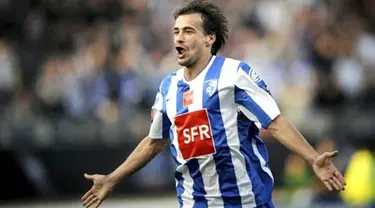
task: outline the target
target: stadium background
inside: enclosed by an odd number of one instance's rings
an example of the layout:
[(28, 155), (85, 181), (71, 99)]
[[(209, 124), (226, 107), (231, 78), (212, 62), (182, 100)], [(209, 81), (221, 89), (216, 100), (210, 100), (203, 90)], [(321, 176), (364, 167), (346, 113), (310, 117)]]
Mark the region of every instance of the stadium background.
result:
[[(177, 69), (172, 38), (173, 10), (182, 4), (182, 0), (0, 0), (0, 177), (2, 181), (0, 192), (0, 207), (79, 207), (80, 196), (92, 185), (83, 179), (83, 173), (107, 173), (121, 163), (144, 135), (148, 133), (151, 106), (158, 86), (163, 76)], [(275, 200), (280, 207), (370, 207), (375, 197), (375, 161), (374, 157), (375, 125), (375, 2), (371, 0), (215, 0), (224, 10), (230, 22), (230, 37), (227, 45), (220, 55), (246, 60), (259, 73), (269, 86), (282, 111), (320, 151), (329, 151), (338, 148), (341, 154), (333, 161), (346, 176), (348, 183), (347, 191), (341, 194), (327, 193), (312, 175), (306, 164), (279, 144), (264, 131), (262, 135), (269, 149), (271, 168), (275, 176)], [(151, 164), (128, 180), (122, 183), (103, 207), (175, 207), (173, 171), (173, 163), (167, 150), (155, 159)]]

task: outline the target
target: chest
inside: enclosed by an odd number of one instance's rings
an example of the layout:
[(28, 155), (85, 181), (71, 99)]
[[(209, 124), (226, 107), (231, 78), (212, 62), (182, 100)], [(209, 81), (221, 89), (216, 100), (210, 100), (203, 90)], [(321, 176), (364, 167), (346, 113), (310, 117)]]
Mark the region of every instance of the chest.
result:
[(221, 84), (215, 79), (207, 80), (203, 82), (187, 84), (185, 83), (181, 84), (177, 84), (172, 87), (166, 98), (166, 112), (169, 118), (173, 122), (175, 117), (184, 114), (204, 109), (211, 114), (221, 113), (225, 111), (234, 107), (234, 102), (233, 97), (234, 91), (233, 87)]
[(225, 135), (226, 129), (230, 129), (232, 124), (227, 122), (230, 115), (235, 116), (236, 107), (234, 101), (234, 88), (211, 79), (210, 81), (199, 84), (184, 85), (180, 84), (172, 88), (166, 102), (166, 111), (171, 123), (171, 128), (172, 132), (171, 138), (178, 138), (173, 140), (173, 144), (181, 153), (181, 157), (185, 160), (191, 158), (204, 157), (208, 155), (214, 154), (223, 148), (220, 148), (223, 141), (228, 139)]

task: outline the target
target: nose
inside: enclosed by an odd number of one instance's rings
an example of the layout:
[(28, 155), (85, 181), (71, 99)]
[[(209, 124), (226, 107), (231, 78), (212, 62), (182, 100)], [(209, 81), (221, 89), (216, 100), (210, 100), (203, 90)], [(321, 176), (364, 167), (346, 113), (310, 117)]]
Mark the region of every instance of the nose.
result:
[(183, 35), (180, 31), (179, 33), (175, 34), (175, 41), (180, 44), (184, 42), (184, 40), (185, 40)]

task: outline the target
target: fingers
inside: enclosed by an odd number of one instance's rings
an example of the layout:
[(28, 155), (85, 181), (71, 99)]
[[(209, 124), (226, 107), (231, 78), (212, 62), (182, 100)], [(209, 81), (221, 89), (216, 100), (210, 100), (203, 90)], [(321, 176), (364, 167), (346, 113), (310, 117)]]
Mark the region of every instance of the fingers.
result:
[[(345, 190), (345, 185), (346, 185), (345, 181), (342, 176), (337, 170), (334, 175), (330, 178), (329, 179), (324, 181), (325, 186), (331, 191), (335, 190), (337, 191), (341, 191)], [(342, 177), (341, 179), (339, 178)]]
[(98, 198), (94, 196), (87, 204), (84, 204), (85, 207), (88, 208), (97, 203), (99, 200)]
[(330, 179), (328, 180), (331, 185), (333, 186), (335, 190), (341, 190), (339, 185), (335, 183), (336, 182), (332, 179)]
[(333, 189), (329, 182), (328, 181), (324, 181), (325, 186), (327, 187), (329, 191), (333, 191)]
[(82, 205), (87, 208), (91, 207), (95, 207), (95, 208), (99, 207), (102, 202), (102, 200), (101, 200), (96, 196), (95, 195), (92, 190), (91, 188), (85, 195), (85, 196), (82, 197)]
[(338, 150), (334, 150), (336, 151), (330, 152), (329, 151), (328, 155), (330, 158), (334, 157), (338, 155)]
[(336, 170), (334, 174), (333, 179), (335, 182), (335, 183), (340, 185), (341, 189), (341, 190), (345, 190), (345, 188), (346, 182), (344, 178), (340, 172)]
[(326, 160), (336, 156), (338, 153), (337, 149), (336, 151), (330, 152), (326, 152), (322, 154), (318, 157), (316, 161), (316, 165), (321, 166), (326, 162)]
[(98, 176), (96, 175), (90, 175), (85, 173), (84, 176), (85, 178), (94, 182), (94, 186), (81, 198), (82, 202), (82, 205), (87, 208), (91, 207), (95, 207), (95, 208), (99, 207), (102, 202), (102, 200), (101, 200), (97, 197), (95, 192), (96, 192), (94, 187), (95, 187), (96, 181), (95, 181)]
[(101, 205), (102, 201), (100, 200), (99, 200), (92, 206), (95, 208), (97, 208)]
[(84, 200), (82, 204), (84, 205), (82, 206), (85, 206), (89, 204), (92, 200), (94, 200), (95, 197), (96, 199), (95, 195), (91, 195), (89, 196)]
[(94, 175), (90, 175), (86, 173), (85, 172), (84, 177), (89, 180), (93, 180), (94, 179)]
[(344, 178), (340, 172), (336, 171), (335, 173), (335, 177), (337, 177), (343, 185), (346, 185), (346, 182)]
[(92, 190), (92, 188), (88, 191), (87, 192), (81, 199), (83, 201), (85, 201), (92, 193), (93, 188)]
[(328, 158), (332, 158), (336, 156), (337, 156), (338, 152), (337, 150), (332, 152), (327, 152), (323, 153), (323, 158), (328, 159)]
[(334, 183), (338, 186), (338, 189), (336, 190), (340, 191), (344, 190), (344, 184), (342, 183), (341, 182), (337, 177), (333, 177), (333, 179), (332, 179)]

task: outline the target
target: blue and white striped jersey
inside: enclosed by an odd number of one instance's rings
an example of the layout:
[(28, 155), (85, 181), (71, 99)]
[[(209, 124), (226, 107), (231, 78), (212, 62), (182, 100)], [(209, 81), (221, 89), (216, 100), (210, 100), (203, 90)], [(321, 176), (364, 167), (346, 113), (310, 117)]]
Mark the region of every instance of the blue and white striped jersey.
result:
[(169, 138), (171, 142), (170, 149), (177, 165), (175, 175), (177, 195), (181, 207), (214, 207), (254, 207), (271, 201), (273, 185), (273, 177), (268, 164), (268, 156), (266, 148), (263, 142), (258, 136), (260, 127), (267, 128), (273, 119), (277, 117), (280, 113), (278, 106), (268, 91), (264, 82), (249, 65), (243, 62), (225, 57), (213, 56), (204, 70), (193, 80), (189, 82), (185, 80), (183, 69), (169, 75), (162, 82), (154, 104), (152, 108), (154, 113), (149, 135), (153, 139)]

